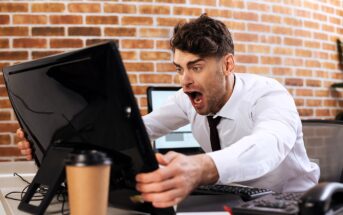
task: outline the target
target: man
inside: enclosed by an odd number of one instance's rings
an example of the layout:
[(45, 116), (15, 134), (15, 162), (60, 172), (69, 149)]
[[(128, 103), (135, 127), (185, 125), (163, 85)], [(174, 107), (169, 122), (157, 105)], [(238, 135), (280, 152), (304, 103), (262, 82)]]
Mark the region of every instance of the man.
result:
[[(275, 80), (255, 75), (243, 74), (234, 74), (234, 46), (230, 33), (222, 22), (203, 15), (197, 19), (188, 23), (180, 24), (175, 27), (171, 43), (176, 69), (179, 75), (182, 89), (161, 108), (143, 117), (148, 132), (152, 139), (162, 136), (179, 127), (191, 123), (193, 135), (207, 153), (198, 155), (187, 156), (174, 152), (155, 155), (161, 167), (157, 170), (149, 173), (143, 173), (136, 176), (137, 188), (142, 194), (143, 200), (152, 202), (155, 207), (167, 207), (177, 204), (199, 185), (216, 183), (225, 184), (234, 182), (257, 187), (265, 187), (277, 191), (304, 191), (316, 184), (319, 177), (319, 168), (308, 160), (303, 142), (301, 122), (293, 100), (285, 88)], [(31, 152), (28, 147), (28, 143), (25, 139), (17, 145), (27, 157), (31, 159)], [(18, 131), (18, 136), (23, 137), (22, 131)]]

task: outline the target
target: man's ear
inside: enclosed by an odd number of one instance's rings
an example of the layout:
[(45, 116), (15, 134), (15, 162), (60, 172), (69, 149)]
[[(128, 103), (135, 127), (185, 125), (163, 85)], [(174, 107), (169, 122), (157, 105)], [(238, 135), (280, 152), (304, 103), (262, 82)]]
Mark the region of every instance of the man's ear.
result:
[(229, 75), (230, 73), (234, 72), (235, 64), (234, 58), (233, 54), (230, 53), (224, 56), (224, 73), (225, 75)]

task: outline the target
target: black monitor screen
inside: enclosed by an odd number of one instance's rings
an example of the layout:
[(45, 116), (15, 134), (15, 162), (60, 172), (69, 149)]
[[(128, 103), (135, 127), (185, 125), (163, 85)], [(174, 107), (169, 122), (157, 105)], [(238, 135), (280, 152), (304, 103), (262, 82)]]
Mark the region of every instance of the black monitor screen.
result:
[(80, 149), (99, 149), (104, 151), (112, 157), (113, 163), (111, 173), (111, 186), (116, 188), (122, 186), (134, 186), (134, 175), (138, 172), (146, 172), (158, 168), (150, 142), (143, 123), (126, 73), (118, 51), (114, 42), (110, 41), (104, 43), (78, 50), (8, 67), (3, 70), (7, 88), (12, 105), (18, 120), (34, 150), (33, 154), (38, 165), (39, 166), (45, 163), (47, 151), (52, 147), (62, 147)]

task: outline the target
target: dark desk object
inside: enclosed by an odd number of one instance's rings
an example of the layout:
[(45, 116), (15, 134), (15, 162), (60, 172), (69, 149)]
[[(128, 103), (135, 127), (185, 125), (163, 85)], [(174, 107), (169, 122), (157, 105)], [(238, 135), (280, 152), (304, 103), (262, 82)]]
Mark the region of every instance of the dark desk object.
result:
[(318, 164), (320, 168), (320, 182), (343, 182), (343, 161), (342, 157), (343, 153), (343, 121), (327, 120), (302, 120), (303, 127), (304, 141), (305, 146), (309, 159)]

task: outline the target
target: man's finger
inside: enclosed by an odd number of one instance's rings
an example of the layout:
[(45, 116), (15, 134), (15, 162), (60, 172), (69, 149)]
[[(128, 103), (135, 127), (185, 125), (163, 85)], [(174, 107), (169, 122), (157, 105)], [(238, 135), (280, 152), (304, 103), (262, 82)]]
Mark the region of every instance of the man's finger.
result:
[(152, 202), (168, 202), (173, 201), (177, 198), (179, 198), (184, 195), (181, 189), (172, 189), (164, 192), (152, 193), (143, 193), (142, 196), (145, 201)]
[(168, 179), (174, 176), (175, 174), (175, 170), (166, 167), (164, 168), (160, 168), (152, 172), (146, 173), (141, 173), (136, 175), (136, 181), (139, 182), (145, 183), (160, 182), (160, 181)]
[(21, 128), (18, 128), (16, 131), (16, 135), (20, 138), (24, 138), (24, 133)]
[(172, 180), (166, 180), (161, 182), (153, 183), (144, 184), (142, 183), (137, 183), (136, 188), (139, 191), (143, 193), (156, 192), (163, 192), (167, 190), (169, 190), (175, 187), (175, 180), (171, 179)]
[(154, 202), (152, 203), (154, 207), (160, 208), (164, 208), (169, 207), (176, 205), (180, 202), (181, 202), (182, 198), (175, 198), (174, 200), (165, 202)]

